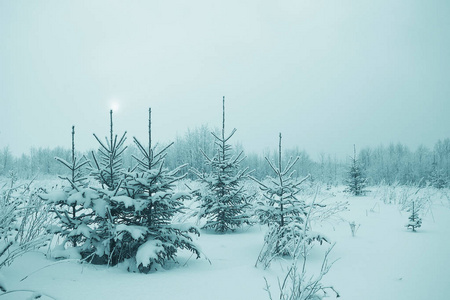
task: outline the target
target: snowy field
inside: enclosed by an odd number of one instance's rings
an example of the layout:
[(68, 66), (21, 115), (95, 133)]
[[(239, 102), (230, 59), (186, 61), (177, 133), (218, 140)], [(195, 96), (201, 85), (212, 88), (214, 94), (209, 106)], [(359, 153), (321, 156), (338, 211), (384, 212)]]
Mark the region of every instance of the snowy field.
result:
[[(409, 214), (402, 207), (402, 196), (413, 193), (414, 189), (380, 187), (374, 188), (364, 197), (352, 197), (342, 192), (344, 186), (320, 193), (318, 199), (325, 204), (348, 200), (348, 209), (322, 222), (312, 223), (313, 230), (325, 234), (335, 245), (329, 257), (330, 261), (337, 260), (323, 280), (324, 285), (331, 285), (340, 293), (340, 299), (357, 300), (395, 299), (400, 300), (450, 299), (450, 203), (448, 190), (422, 190), (421, 194), (426, 203), (421, 214), (423, 226), (413, 233), (405, 227)], [(197, 300), (260, 299), (269, 299), (264, 278), (269, 282), (273, 299), (278, 299), (279, 292), (277, 278), (282, 280), (291, 261), (287, 258), (274, 261), (269, 269), (255, 268), (255, 263), (262, 246), (266, 226), (255, 225), (241, 229), (233, 233), (220, 235), (205, 230), (196, 241), (206, 257), (197, 260), (188, 253), (179, 253), (179, 263), (167, 269), (148, 274), (129, 273), (121, 267), (108, 267), (78, 263), (74, 260), (57, 261), (45, 259), (48, 248), (29, 253), (19, 258), (11, 265), (2, 269), (3, 280), (9, 290), (33, 290), (42, 292), (61, 300), (81, 299), (85, 300), (110, 299), (193, 299)], [(307, 269), (312, 276), (322, 263), (324, 253), (331, 245), (326, 244), (314, 246), (309, 255)], [(22, 292), (3, 295), (0, 299), (28, 299), (32, 293)], [(357, 229), (354, 237), (351, 232), (349, 222), (354, 222)]]

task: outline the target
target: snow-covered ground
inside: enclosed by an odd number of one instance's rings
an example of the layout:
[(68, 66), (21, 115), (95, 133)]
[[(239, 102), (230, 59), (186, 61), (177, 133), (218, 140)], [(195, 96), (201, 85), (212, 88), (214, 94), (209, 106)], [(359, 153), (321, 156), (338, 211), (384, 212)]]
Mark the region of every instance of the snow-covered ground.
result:
[[(374, 191), (363, 197), (348, 197), (341, 187), (320, 196), (330, 203), (337, 201), (348, 201), (348, 211), (341, 212), (325, 222), (313, 224), (313, 230), (323, 233), (336, 243), (329, 260), (337, 260), (323, 280), (327, 285), (331, 285), (340, 293), (341, 299), (367, 300), (392, 299), (403, 300), (450, 299), (450, 201), (442, 192), (432, 191), (427, 194), (432, 204), (422, 212), (422, 226), (416, 233), (406, 229), (409, 214), (401, 209), (399, 203), (385, 204), (380, 191)], [(109, 267), (81, 264), (74, 261), (53, 261), (45, 258), (45, 250), (29, 253), (18, 259), (11, 266), (1, 269), (8, 290), (37, 290), (60, 300), (79, 299), (193, 299), (197, 300), (222, 299), (269, 299), (266, 291), (264, 278), (268, 279), (274, 299), (278, 298), (277, 278), (283, 278), (290, 261), (286, 259), (276, 260), (269, 269), (255, 268), (255, 263), (262, 245), (266, 226), (246, 227), (234, 233), (221, 235), (203, 231), (197, 241), (206, 257), (197, 260), (188, 253), (179, 253), (179, 264), (168, 269), (149, 274), (128, 273), (120, 267)], [(312, 275), (322, 263), (323, 255), (330, 244), (315, 245), (308, 258), (308, 270)], [(25, 292), (5, 295), (0, 299), (27, 299), (32, 294)], [(356, 226), (360, 225), (354, 238), (351, 233), (349, 222), (355, 222)]]

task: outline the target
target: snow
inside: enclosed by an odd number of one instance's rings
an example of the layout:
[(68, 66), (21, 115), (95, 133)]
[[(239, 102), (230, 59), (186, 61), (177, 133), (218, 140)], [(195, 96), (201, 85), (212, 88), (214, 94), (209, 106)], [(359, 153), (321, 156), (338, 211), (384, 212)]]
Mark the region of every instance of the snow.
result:
[(59, 259), (61, 258), (72, 259), (80, 259), (82, 258), (77, 248), (71, 247), (70, 247), (66, 249), (65, 250), (64, 245), (60, 245), (56, 247), (50, 252), (51, 257)]
[(127, 196), (115, 196), (110, 199), (119, 203), (122, 203), (125, 207), (126, 208), (134, 206), (134, 199), (131, 198)]
[(40, 194), (43, 198), (47, 200), (51, 203), (56, 203), (60, 201), (68, 199), (66, 193), (62, 190), (54, 190), (47, 194)]
[[(450, 299), (450, 203), (446, 197), (441, 197), (436, 190), (430, 190), (432, 205), (421, 217), (422, 227), (413, 232), (404, 227), (411, 213), (401, 210), (398, 204), (386, 204), (373, 192), (365, 196), (353, 197), (343, 193), (344, 187), (340, 187), (325, 195), (320, 195), (318, 200), (326, 198), (322, 203), (348, 202), (348, 211), (340, 212), (339, 216), (324, 222), (310, 224), (314, 231), (324, 235), (336, 244), (329, 257), (330, 261), (337, 260), (323, 280), (326, 285), (332, 285), (339, 293), (343, 300), (367, 300), (390, 299), (403, 300)], [(287, 258), (274, 261), (269, 269), (255, 268), (255, 263), (262, 246), (267, 227), (257, 225), (241, 229), (229, 234), (216, 234), (205, 229), (199, 238), (195, 237), (195, 242), (200, 245), (206, 257), (197, 260), (187, 251), (179, 252), (178, 263), (149, 274), (129, 273), (121, 267), (109, 267), (77, 263), (73, 260), (56, 262), (45, 258), (46, 248), (39, 252), (30, 252), (14, 261), (12, 265), (2, 268), (3, 277), (1, 281), (8, 289), (33, 290), (64, 300), (81, 299), (166, 299), (222, 300), (229, 299), (269, 299), (265, 290), (264, 276), (268, 280), (274, 300), (278, 298), (277, 278), (283, 277), (290, 262)], [(308, 256), (307, 272), (315, 273), (322, 263), (323, 255), (330, 245), (326, 243), (320, 245), (316, 243)], [(162, 245), (157, 241), (148, 241), (139, 248), (136, 262), (144, 264), (154, 257)], [(7, 294), (1, 299), (27, 299), (31, 293)], [(353, 238), (349, 225), (351, 221), (360, 226)], [(19, 281), (29, 274), (26, 280)], [(43, 300), (50, 299), (42, 296)]]
[(143, 237), (148, 230), (145, 227), (141, 226), (132, 225), (118, 224), (116, 227), (116, 231), (119, 232), (124, 231), (129, 232), (133, 239), (137, 240)]
[(190, 194), (186, 192), (176, 192), (178, 193), (174, 193), (172, 197), (172, 199), (179, 200), (177, 199), (185, 198), (189, 198), (190, 196)]
[(89, 228), (86, 224), (81, 224), (67, 236), (69, 236), (69, 237), (78, 235), (82, 235), (85, 237), (90, 238), (91, 236), (91, 230), (93, 229)]
[(192, 223), (172, 223), (172, 228), (177, 229), (181, 231), (187, 231), (185, 232), (191, 231), (189, 230), (193, 228), (195, 229), (199, 231), (200, 231), (199, 227)]
[(157, 253), (163, 251), (164, 251), (161, 241), (157, 240), (149, 240), (140, 246), (137, 251), (136, 258), (136, 263), (138, 267), (141, 263), (144, 267), (146, 267), (150, 264), (150, 260), (153, 259), (157, 260), (158, 256)]
[(6, 281), (3, 275), (1, 273), (0, 276), (0, 291), (1, 291), (5, 292), (8, 288), (4, 282)]
[(82, 189), (78, 192), (76, 192), (68, 197), (67, 202), (69, 204), (76, 204), (81, 205), (87, 208), (88, 207), (90, 206), (92, 201), (94, 201), (98, 198), (98, 194), (94, 191), (86, 188), (87, 189)]
[(108, 202), (103, 199), (99, 198), (94, 201), (94, 209), (99, 216), (105, 217), (107, 212)]

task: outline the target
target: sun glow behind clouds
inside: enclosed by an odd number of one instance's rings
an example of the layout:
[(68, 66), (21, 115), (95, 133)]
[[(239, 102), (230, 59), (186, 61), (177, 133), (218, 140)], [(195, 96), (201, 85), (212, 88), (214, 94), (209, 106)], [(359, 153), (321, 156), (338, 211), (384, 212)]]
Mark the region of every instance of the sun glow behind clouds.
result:
[(120, 106), (118, 101), (117, 100), (113, 100), (112, 102), (111, 100), (110, 109), (114, 110), (113, 111), (113, 112), (117, 112), (119, 110)]

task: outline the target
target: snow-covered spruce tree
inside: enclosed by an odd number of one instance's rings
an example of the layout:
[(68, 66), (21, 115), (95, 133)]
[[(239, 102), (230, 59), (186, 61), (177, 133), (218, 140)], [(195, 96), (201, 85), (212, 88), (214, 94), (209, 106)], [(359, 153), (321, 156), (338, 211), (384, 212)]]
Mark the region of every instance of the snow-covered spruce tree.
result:
[(269, 182), (264, 183), (251, 176), (249, 177), (260, 185), (264, 198), (258, 200), (255, 211), (259, 218), (261, 223), (270, 225), (265, 237), (265, 241), (256, 264), (262, 263), (267, 268), (274, 257), (285, 255), (295, 255), (296, 246), (303, 242), (310, 243), (315, 240), (321, 243), (328, 240), (323, 236), (317, 233), (311, 234), (308, 231), (307, 220), (306, 220), (308, 213), (314, 204), (307, 205), (304, 200), (299, 199), (298, 195), (301, 190), (300, 185), (310, 177), (309, 175), (300, 180), (293, 179), (293, 169), (299, 158), (294, 159), (291, 157), (285, 167), (282, 166), (282, 137), (280, 132), (279, 139), (278, 162), (276, 167), (267, 157), (265, 159), (275, 174), (275, 178), (272, 178)]
[(245, 223), (249, 223), (249, 217), (247, 213), (252, 196), (247, 193), (244, 189), (243, 182), (248, 174), (248, 168), (241, 169), (240, 164), (245, 158), (242, 151), (233, 157), (231, 145), (227, 143), (237, 130), (233, 129), (230, 135), (225, 136), (225, 97), (223, 97), (222, 131), (220, 137), (211, 131), (217, 146), (217, 152), (215, 156), (211, 158), (202, 150), (201, 151), (205, 159), (206, 164), (211, 167), (212, 173), (206, 174), (194, 169), (192, 171), (207, 187), (205, 191), (197, 190), (193, 193), (201, 203), (200, 210), (198, 213), (198, 218), (206, 218), (207, 220), (203, 228), (212, 228), (217, 232), (224, 233), (228, 231), (233, 231)]
[(415, 201), (412, 201), (412, 206), (409, 211), (410, 211), (411, 215), (409, 217), (409, 221), (405, 226), (409, 229), (411, 229), (414, 233), (416, 230), (416, 228), (420, 228), (422, 223), (422, 219), (419, 216), (419, 210), (416, 205), (416, 208), (415, 205)]
[(442, 169), (438, 168), (438, 166), (435, 157), (434, 157), (432, 165), (430, 174), (429, 175), (429, 181), (430, 185), (438, 189), (442, 189), (442, 188), (446, 187), (447, 183), (446, 177)]
[[(80, 257), (85, 259), (90, 258), (92, 262), (103, 264), (117, 264), (118, 260), (114, 252), (115, 246), (115, 222), (118, 212), (115, 203), (110, 199), (117, 194), (124, 176), (122, 165), (122, 155), (126, 148), (124, 145), (126, 132), (118, 139), (113, 130), (112, 109), (110, 115), (110, 138), (104, 144), (94, 133), (94, 136), (99, 143), (98, 157), (92, 153), (95, 166), (90, 168), (92, 176), (98, 181), (98, 185), (88, 184), (81, 169), (88, 163), (87, 159), (78, 160), (75, 156), (74, 145), (74, 130), (72, 134), (72, 161), (68, 162), (58, 158), (56, 159), (70, 169), (72, 176), (64, 178), (71, 184), (61, 190), (40, 196), (55, 204), (55, 212), (60, 221), (60, 226), (52, 226), (52, 231), (61, 235), (66, 240), (53, 251), (53, 257)], [(67, 242), (71, 242), (72, 248), (66, 251)]]
[(116, 249), (117, 231), (117, 227), (121, 214), (121, 208), (119, 204), (111, 199), (118, 195), (125, 176), (124, 172), (122, 156), (127, 147), (124, 144), (126, 137), (126, 130), (119, 140), (117, 135), (114, 135), (113, 124), (113, 111), (110, 109), (110, 137), (105, 139), (106, 143), (103, 143), (94, 133), (94, 136), (100, 145), (98, 152), (98, 157), (92, 152), (95, 165), (91, 170), (91, 174), (98, 182), (101, 187), (91, 186), (91, 189), (96, 192), (87, 198), (85, 208), (90, 207), (95, 215), (93, 226), (85, 228), (79, 232), (86, 236), (86, 240), (80, 248), (82, 256), (85, 257), (93, 255), (93, 259), (98, 263), (111, 265), (115, 265), (120, 262), (120, 249)]
[[(91, 207), (91, 196), (97, 197), (95, 192), (88, 188), (88, 183), (84, 169), (89, 162), (84, 156), (80, 159), (76, 158), (75, 147), (75, 126), (72, 126), (72, 139), (71, 162), (58, 157), (54, 158), (67, 168), (70, 172), (70, 176), (59, 176), (66, 181), (67, 185), (58, 190), (51, 191), (50, 193), (41, 193), (39, 196), (54, 206), (52, 210), (55, 214), (59, 224), (50, 226), (48, 229), (51, 233), (57, 233), (64, 239), (57, 250), (64, 250), (68, 241), (72, 246), (76, 247), (85, 241), (86, 237), (82, 233), (91, 231), (89, 227), (94, 222), (92, 210), (85, 210)], [(63, 251), (55, 251), (53, 256), (64, 256)]]
[[(63, 178), (70, 184), (61, 190), (54, 191), (40, 196), (55, 205), (54, 211), (60, 222), (59, 226), (52, 226), (51, 231), (58, 233), (65, 239), (51, 254), (55, 257), (72, 257), (91, 258), (97, 263), (114, 263), (111, 249), (115, 249), (114, 240), (114, 205), (111, 205), (111, 197), (117, 193), (123, 174), (121, 157), (124, 150), (125, 134), (118, 140), (113, 131), (113, 122), (112, 115), (114, 111), (110, 110), (110, 139), (106, 138), (106, 143), (101, 142), (99, 138), (94, 134), (94, 136), (100, 145), (98, 158), (92, 153), (95, 164), (95, 168), (91, 166), (91, 174), (98, 182), (97, 186), (89, 186), (82, 168), (91, 163), (85, 158), (78, 160), (75, 156), (74, 127), (72, 131), (72, 160), (68, 162), (60, 158), (55, 158), (70, 170), (70, 177)], [(73, 247), (66, 252), (67, 241), (71, 243)]]
[(365, 195), (366, 191), (365, 189), (366, 185), (367, 179), (364, 174), (361, 167), (360, 163), (356, 155), (356, 148), (354, 144), (354, 155), (355, 156), (351, 157), (352, 161), (350, 168), (348, 172), (348, 177), (346, 181), (347, 187), (345, 191), (350, 193), (355, 196)]
[(129, 269), (144, 272), (155, 270), (157, 265), (164, 266), (167, 261), (176, 259), (177, 249), (186, 249), (200, 257), (200, 251), (193, 241), (191, 234), (199, 235), (199, 231), (195, 227), (183, 224), (172, 224), (172, 219), (175, 214), (181, 212), (184, 208), (182, 200), (190, 195), (186, 193), (174, 193), (173, 188), (175, 182), (185, 177), (185, 175), (177, 176), (183, 165), (169, 172), (164, 166), (166, 151), (172, 144), (157, 152), (155, 148), (152, 149), (151, 128), (151, 109), (149, 109), (148, 146), (147, 150), (135, 137), (134, 142), (140, 151), (141, 157), (134, 156), (138, 164), (134, 171), (126, 172), (124, 183), (118, 195), (110, 198), (116, 210), (114, 214), (115, 232), (115, 253), (119, 262), (125, 260), (129, 261)]
[(117, 135), (114, 135), (113, 128), (113, 111), (110, 109), (110, 138), (105, 138), (106, 144), (101, 141), (95, 134), (93, 134), (100, 145), (98, 152), (99, 157), (98, 159), (93, 151), (92, 153), (95, 164), (95, 168), (93, 168), (91, 173), (102, 186), (102, 189), (113, 191), (117, 189), (120, 185), (120, 183), (123, 178), (123, 163), (122, 154), (127, 148), (124, 144), (126, 137), (126, 130), (119, 140)]

